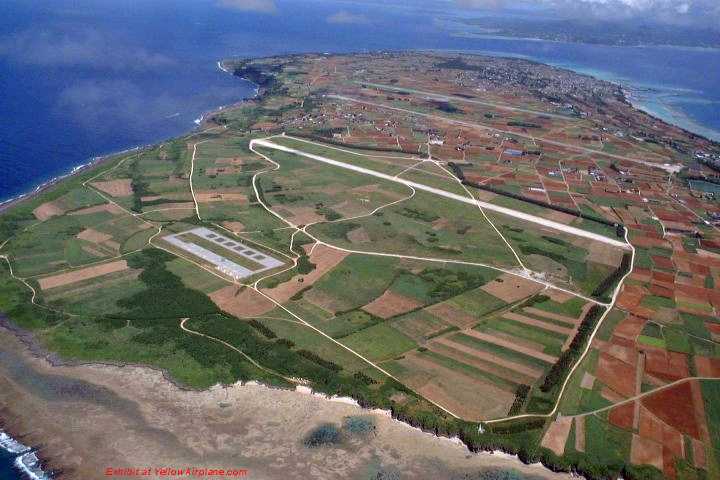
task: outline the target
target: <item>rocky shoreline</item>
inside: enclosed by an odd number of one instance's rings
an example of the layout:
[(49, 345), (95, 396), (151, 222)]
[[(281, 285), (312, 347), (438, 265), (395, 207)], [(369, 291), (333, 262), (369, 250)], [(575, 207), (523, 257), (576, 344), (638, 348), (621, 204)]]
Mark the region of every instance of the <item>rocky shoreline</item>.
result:
[[(100, 477), (105, 467), (182, 465), (211, 468), (222, 466), (246, 468), (258, 478), (367, 478), (368, 469), (425, 474), (433, 472), (443, 478), (491, 469), (513, 470), (529, 478), (570, 478), (552, 472), (539, 465), (525, 465), (509, 454), (471, 453), (458, 441), (433, 435), (391, 418), (388, 412), (364, 409), (344, 399), (332, 399), (306, 391), (276, 389), (253, 383), (216, 386), (204, 391), (187, 390), (169, 381), (163, 372), (145, 367), (98, 364), (69, 365), (55, 358), (51, 363), (32, 336), (0, 325), (0, 404), (0, 428), (24, 444), (33, 446), (47, 471), (52, 471), (56, 479), (83, 479)], [(343, 419), (353, 415), (371, 417), (377, 426), (376, 436), (359, 442), (350, 439), (343, 445), (309, 449), (302, 444), (304, 435), (318, 425), (328, 422), (342, 424)]]

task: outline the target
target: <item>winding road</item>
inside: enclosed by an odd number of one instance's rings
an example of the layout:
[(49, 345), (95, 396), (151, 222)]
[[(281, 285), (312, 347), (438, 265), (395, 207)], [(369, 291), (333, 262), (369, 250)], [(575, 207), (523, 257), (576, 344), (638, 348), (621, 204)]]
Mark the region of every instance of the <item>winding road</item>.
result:
[(328, 158), (323, 156), (312, 154), (293, 148), (277, 144), (265, 139), (252, 139), (249, 147), (261, 147), (293, 154), (338, 167), (346, 169), (392, 182), (399, 183), (415, 189), (427, 192), (460, 202), (495, 212), (573, 235), (596, 241), (624, 249), (628, 248), (627, 243), (574, 227), (533, 215), (463, 196), (444, 190), (390, 175), (370, 169)]

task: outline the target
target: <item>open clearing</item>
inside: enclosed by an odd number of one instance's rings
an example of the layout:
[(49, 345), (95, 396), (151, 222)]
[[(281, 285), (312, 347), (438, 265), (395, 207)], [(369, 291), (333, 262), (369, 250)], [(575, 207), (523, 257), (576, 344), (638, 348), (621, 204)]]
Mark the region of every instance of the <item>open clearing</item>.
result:
[(46, 290), (78, 282), (84, 280), (90, 279), (116, 272), (128, 269), (127, 261), (121, 260), (112, 262), (106, 263), (46, 277), (38, 279), (38, 283), (42, 290)]
[(422, 303), (391, 291), (387, 290), (379, 297), (369, 304), (362, 307), (365, 311), (381, 318), (386, 319), (411, 311), (422, 306)]
[(560, 417), (554, 421), (547, 430), (540, 445), (553, 451), (556, 455), (561, 456), (564, 452), (567, 440), (573, 421), (572, 417)]
[(116, 180), (102, 181), (92, 182), (91, 185), (101, 191), (113, 197), (124, 197), (132, 195), (132, 179), (118, 179)]
[(279, 303), (285, 303), (292, 297), (299, 292), (310, 287), (323, 276), (330, 271), (341, 262), (348, 254), (348, 253), (322, 245), (318, 245), (309, 257), (310, 262), (315, 263), (315, 268), (310, 273), (305, 275), (299, 274), (271, 289), (263, 289), (263, 293), (271, 297)]
[(507, 303), (512, 303), (528, 297), (542, 290), (542, 285), (527, 279), (512, 275), (504, 274), (480, 288), (484, 291), (502, 300)]
[(210, 299), (221, 309), (240, 318), (250, 317), (262, 315), (275, 308), (275, 304), (260, 294), (251, 289), (234, 285), (230, 285), (209, 294)]

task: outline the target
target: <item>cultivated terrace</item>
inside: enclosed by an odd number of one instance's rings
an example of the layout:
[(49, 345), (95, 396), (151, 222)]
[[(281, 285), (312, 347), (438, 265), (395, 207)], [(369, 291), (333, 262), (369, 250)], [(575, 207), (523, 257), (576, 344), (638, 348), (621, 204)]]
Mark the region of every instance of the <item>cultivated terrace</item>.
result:
[(351, 396), (363, 405), (390, 409), (395, 417), (441, 435), (457, 436), (473, 450), (500, 449), (559, 470), (575, 470), (589, 477), (705, 479), (720, 477), (720, 213), (719, 146), (633, 109), (617, 85), (524, 60), (446, 54), (379, 53), (351, 55), (303, 55), (223, 62), (223, 67), (260, 85), (259, 97), (213, 114), (196, 132), (150, 147), (111, 157), (0, 213), (0, 310), (19, 328), (30, 331), (46, 350), (68, 360), (145, 364), (164, 369), (173, 379), (193, 389), (252, 380), (282, 388), (305, 386), (330, 395)]

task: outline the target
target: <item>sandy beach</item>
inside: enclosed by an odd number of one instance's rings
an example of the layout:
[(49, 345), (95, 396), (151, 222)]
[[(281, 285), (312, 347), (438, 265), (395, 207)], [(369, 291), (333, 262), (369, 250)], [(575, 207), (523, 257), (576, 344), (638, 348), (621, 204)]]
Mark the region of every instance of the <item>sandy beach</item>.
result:
[[(459, 442), (431, 435), (392, 419), (385, 412), (364, 410), (350, 402), (334, 401), (301, 392), (272, 389), (259, 385), (216, 386), (206, 391), (184, 390), (166, 379), (161, 372), (138, 366), (86, 365), (54, 365), (27, 346), (28, 337), (21, 341), (15, 333), (0, 327), (0, 409), (1, 428), (25, 444), (40, 448), (38, 454), (48, 467), (59, 472), (56, 478), (86, 480), (106, 477), (107, 468), (188, 468), (247, 469), (247, 478), (277, 479), (312, 478), (322, 479), (411, 478), (471, 478), (488, 469), (513, 469), (527, 478), (571, 478), (567, 475), (555, 474), (538, 465), (524, 465), (515, 458), (499, 454), (472, 454)], [(347, 416), (368, 416), (376, 426), (375, 432), (364, 438), (347, 437), (338, 445), (310, 448), (304, 445), (303, 438), (321, 424), (329, 422), (340, 426)], [(157, 474), (148, 478), (181, 478)]]

